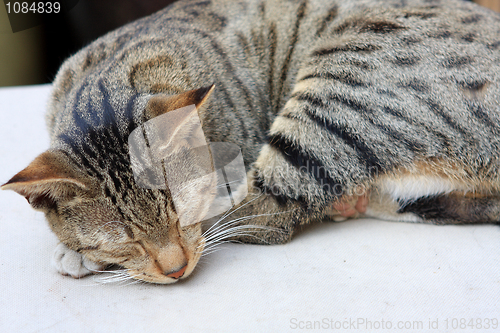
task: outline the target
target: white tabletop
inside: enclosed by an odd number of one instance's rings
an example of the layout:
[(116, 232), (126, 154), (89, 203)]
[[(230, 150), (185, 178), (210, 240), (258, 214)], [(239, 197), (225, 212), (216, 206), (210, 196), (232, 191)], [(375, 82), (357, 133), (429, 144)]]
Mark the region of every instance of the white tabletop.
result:
[[(50, 264), (52, 252), (58, 241), (51, 232), (42, 214), (31, 209), (25, 199), (11, 191), (1, 191), (0, 196), (0, 332), (259, 332), (318, 331), (361, 332), (384, 330), (415, 332), (492, 332), (500, 329), (484, 328), (495, 319), (500, 320), (500, 227), (490, 225), (466, 226), (438, 226), (367, 220), (351, 220), (340, 223), (328, 222), (308, 228), (286, 245), (268, 246), (229, 244), (222, 250), (204, 257), (190, 278), (173, 285), (129, 284), (102, 284), (91, 276), (77, 280), (59, 275)], [(49, 146), (43, 115), (50, 85), (0, 89), (0, 182), (5, 182)]]

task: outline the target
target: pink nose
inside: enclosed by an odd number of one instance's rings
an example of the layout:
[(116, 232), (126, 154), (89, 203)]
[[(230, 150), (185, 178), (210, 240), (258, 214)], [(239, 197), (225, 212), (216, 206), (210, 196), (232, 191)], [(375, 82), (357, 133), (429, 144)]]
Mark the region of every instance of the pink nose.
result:
[(183, 276), (186, 270), (187, 266), (187, 264), (186, 264), (179, 270), (171, 273), (165, 274), (167, 276), (176, 279), (178, 279)]

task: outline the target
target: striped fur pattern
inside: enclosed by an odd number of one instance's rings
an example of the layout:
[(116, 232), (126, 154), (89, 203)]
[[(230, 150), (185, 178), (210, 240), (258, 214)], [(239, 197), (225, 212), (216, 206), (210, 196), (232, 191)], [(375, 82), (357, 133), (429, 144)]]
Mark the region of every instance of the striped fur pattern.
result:
[[(52, 148), (3, 186), (25, 195), (34, 208), (42, 209), (63, 245), (58, 251), (59, 271), (75, 276), (84, 275), (108, 264), (118, 264), (126, 268), (126, 276), (157, 283), (170, 283), (189, 276), (202, 252), (226, 240), (266, 243), (285, 243), (303, 225), (335, 213), (334, 204), (370, 193), (367, 215), (398, 220), (440, 223), (498, 222), (500, 218), (499, 192), (500, 112), (500, 16), (469, 2), (449, 0), (360, 0), (352, 1), (330, 0), (181, 0), (164, 10), (105, 35), (66, 61), (56, 77), (47, 116)], [(189, 104), (198, 104), (200, 119), (209, 142), (229, 141), (241, 147), (248, 170), (250, 194), (245, 201), (203, 233), (201, 224), (180, 228), (168, 190), (143, 190), (135, 184), (130, 166), (127, 139), (130, 132), (152, 117)], [(65, 253), (81, 263), (78, 270), (71, 271), (60, 264)], [(202, 205), (207, 198), (192, 192), (190, 206)], [(89, 260), (98, 266), (83, 269)]]

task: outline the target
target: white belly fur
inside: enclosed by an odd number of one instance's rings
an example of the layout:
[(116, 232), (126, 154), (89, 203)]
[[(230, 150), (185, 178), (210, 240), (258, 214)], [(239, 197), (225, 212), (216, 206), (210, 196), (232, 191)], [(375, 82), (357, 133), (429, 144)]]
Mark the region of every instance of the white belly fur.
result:
[(374, 185), (370, 194), (370, 202), (367, 211), (365, 215), (372, 217), (389, 220), (409, 222), (424, 222), (421, 218), (411, 213), (397, 214), (401, 202), (408, 203), (422, 197), (449, 193), (453, 191), (460, 191), (467, 192), (473, 190), (471, 185), (464, 182), (432, 175), (424, 175), (407, 174), (398, 176), (380, 176)]

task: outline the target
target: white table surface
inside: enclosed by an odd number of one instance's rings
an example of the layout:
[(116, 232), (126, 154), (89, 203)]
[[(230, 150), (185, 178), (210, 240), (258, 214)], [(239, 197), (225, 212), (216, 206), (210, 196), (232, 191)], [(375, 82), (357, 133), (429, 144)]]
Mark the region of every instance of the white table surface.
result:
[[(500, 330), (460, 328), (460, 320), (482, 320), (483, 326), (491, 317), (500, 320), (500, 227), (490, 225), (466, 226), (437, 226), (379, 221), (366, 219), (316, 225), (295, 237), (290, 244), (275, 246), (228, 244), (221, 250), (205, 257), (190, 278), (174, 285), (128, 284), (102, 284), (92, 277), (77, 279), (61, 276), (50, 265), (51, 255), (58, 241), (51, 232), (42, 214), (31, 209), (24, 198), (10, 191), (1, 191), (0, 199), (0, 332), (268, 332), (313, 331), (365, 332), (372, 331), (431, 332), (492, 332)], [(5, 182), (49, 146), (43, 115), (50, 85), (0, 89), (0, 182)]]

